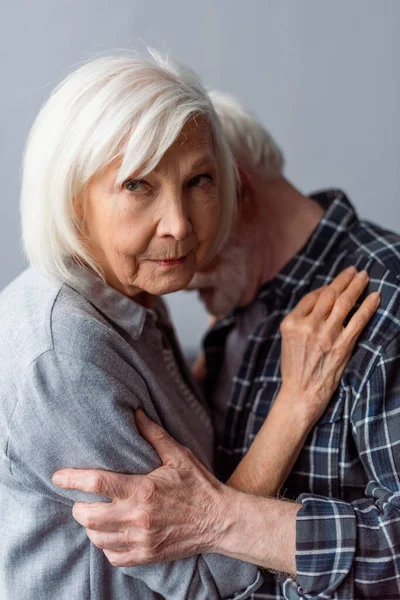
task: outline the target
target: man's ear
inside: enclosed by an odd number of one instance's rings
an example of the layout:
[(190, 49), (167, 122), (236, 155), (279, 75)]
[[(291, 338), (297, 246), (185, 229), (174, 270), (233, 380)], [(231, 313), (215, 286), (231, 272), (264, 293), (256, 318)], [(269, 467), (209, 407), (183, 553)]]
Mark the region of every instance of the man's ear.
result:
[(257, 215), (258, 211), (255, 188), (251, 173), (244, 169), (239, 167), (238, 169), (239, 177), (238, 204), (238, 216), (244, 223), (251, 222)]

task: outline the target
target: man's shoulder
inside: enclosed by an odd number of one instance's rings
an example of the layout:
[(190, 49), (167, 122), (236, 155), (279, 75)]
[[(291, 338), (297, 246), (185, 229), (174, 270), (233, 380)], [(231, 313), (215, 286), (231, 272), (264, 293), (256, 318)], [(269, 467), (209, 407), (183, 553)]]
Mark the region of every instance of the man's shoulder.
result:
[(337, 249), (338, 256), (342, 255), (343, 260), (338, 261), (336, 274), (346, 267), (352, 265), (356, 266), (358, 270), (367, 269), (369, 276), (369, 283), (366, 293), (379, 292), (381, 297), (379, 308), (368, 324), (360, 338), (360, 343), (372, 344), (376, 346), (387, 346), (395, 336), (400, 336), (400, 235), (394, 232), (385, 229), (367, 221), (359, 221), (350, 231)]
[(392, 276), (394, 280), (400, 281), (400, 234), (390, 230), (385, 229), (374, 223), (365, 220), (361, 220), (350, 230), (348, 234), (353, 246), (353, 252), (356, 256), (364, 258), (380, 266)]

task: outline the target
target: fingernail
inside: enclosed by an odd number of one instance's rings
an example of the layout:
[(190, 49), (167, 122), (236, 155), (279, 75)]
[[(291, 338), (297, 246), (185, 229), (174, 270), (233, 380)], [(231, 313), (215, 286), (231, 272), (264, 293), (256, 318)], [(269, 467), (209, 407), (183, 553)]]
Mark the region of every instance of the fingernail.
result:
[(52, 481), (56, 486), (61, 487), (63, 486), (63, 478), (62, 474), (56, 472), (52, 477)]
[(356, 267), (355, 266), (351, 266), (346, 269), (346, 271), (349, 273), (356, 273), (357, 271)]
[(135, 415), (138, 420), (143, 422), (144, 421), (148, 418), (147, 417), (143, 410), (140, 408), (139, 407), (136, 411)]
[(370, 294), (370, 298), (371, 298), (376, 301), (379, 300), (380, 300), (380, 293), (378, 292), (374, 292)]
[(363, 270), (361, 271), (356, 275), (361, 279), (366, 279), (368, 276), (368, 272), (365, 270)]

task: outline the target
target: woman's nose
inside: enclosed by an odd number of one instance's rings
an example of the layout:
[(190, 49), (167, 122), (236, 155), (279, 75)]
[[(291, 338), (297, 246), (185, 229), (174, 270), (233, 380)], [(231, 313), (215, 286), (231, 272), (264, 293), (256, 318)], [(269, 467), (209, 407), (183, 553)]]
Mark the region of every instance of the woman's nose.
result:
[(184, 240), (193, 230), (189, 213), (183, 198), (171, 198), (164, 204), (163, 213), (159, 221), (157, 231), (158, 235), (162, 237), (169, 236), (177, 240)]

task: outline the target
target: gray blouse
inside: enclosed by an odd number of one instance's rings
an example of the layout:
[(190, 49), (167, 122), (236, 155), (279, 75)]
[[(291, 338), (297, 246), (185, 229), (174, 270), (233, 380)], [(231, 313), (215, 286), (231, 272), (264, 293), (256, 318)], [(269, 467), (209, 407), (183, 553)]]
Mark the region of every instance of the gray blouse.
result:
[[(0, 465), (0, 513), (3, 525), (0, 555), (0, 600), (146, 600), (151, 599), (184, 600), (245, 599), (260, 586), (261, 577), (256, 567), (221, 555), (205, 554), (166, 564), (121, 568), (112, 567), (102, 552), (89, 542), (84, 529), (71, 517), (73, 502), (99, 500), (97, 496), (59, 489), (51, 483), (52, 473), (63, 467), (98, 468), (127, 473), (146, 473), (161, 465), (158, 455), (136, 432), (133, 411), (140, 405), (150, 417), (162, 425), (181, 443), (189, 447), (209, 469), (212, 465), (213, 438), (210, 415), (185, 364), (161, 301), (155, 306), (158, 316), (102, 283), (100, 279), (79, 268), (80, 284), (74, 286), (50, 281), (33, 269), (28, 269), (0, 294), (0, 443), (2, 458)], [(185, 385), (179, 387), (163, 354), (163, 338), (167, 339)]]

